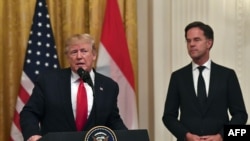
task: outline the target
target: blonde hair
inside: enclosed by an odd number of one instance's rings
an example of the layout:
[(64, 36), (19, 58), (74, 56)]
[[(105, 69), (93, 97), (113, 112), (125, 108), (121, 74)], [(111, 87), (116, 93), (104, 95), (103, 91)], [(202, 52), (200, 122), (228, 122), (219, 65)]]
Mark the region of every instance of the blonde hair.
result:
[(75, 34), (71, 36), (66, 40), (65, 45), (65, 52), (67, 55), (68, 49), (69, 47), (74, 44), (79, 43), (77, 42), (87, 43), (91, 44), (92, 48), (92, 49), (95, 53), (96, 48), (95, 47), (95, 41), (93, 37), (89, 34), (85, 33), (86, 34)]

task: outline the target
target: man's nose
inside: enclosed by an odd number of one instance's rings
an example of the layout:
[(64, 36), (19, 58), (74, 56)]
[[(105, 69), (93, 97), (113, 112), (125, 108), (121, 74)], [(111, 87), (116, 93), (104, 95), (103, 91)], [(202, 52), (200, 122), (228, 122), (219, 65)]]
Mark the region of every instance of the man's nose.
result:
[(82, 51), (77, 51), (77, 58), (82, 58), (83, 56), (81, 52)]
[(190, 48), (191, 47), (194, 47), (196, 43), (194, 40), (191, 40), (189, 43)]

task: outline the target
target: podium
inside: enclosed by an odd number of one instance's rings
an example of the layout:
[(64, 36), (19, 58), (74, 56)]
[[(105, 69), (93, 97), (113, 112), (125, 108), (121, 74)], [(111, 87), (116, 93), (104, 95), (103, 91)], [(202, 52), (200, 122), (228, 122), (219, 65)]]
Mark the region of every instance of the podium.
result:
[[(84, 141), (85, 137), (87, 133), (87, 131), (82, 131), (84, 132), (55, 132), (49, 133), (43, 136), (39, 141)], [(149, 138), (148, 133), (146, 129), (139, 129), (137, 130), (113, 130), (114, 134), (116, 135), (117, 141), (149, 141)]]

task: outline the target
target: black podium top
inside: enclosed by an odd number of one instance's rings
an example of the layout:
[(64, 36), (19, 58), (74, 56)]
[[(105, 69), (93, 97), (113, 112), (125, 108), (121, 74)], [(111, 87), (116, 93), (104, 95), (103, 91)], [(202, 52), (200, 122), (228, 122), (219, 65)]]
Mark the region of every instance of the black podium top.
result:
[[(87, 132), (52, 132), (54, 133), (49, 133), (44, 136), (39, 140), (41, 141), (84, 141), (85, 137), (85, 136)], [(115, 134), (117, 138), (117, 141), (149, 141), (149, 138), (148, 133), (146, 129), (141, 129), (137, 130), (115, 130), (113, 131)]]

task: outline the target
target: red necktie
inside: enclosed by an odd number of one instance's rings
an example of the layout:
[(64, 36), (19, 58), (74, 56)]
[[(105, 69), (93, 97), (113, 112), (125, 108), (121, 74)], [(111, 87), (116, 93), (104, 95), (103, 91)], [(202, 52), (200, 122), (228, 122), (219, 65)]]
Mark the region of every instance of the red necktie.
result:
[(87, 95), (86, 90), (85, 88), (82, 80), (80, 80), (80, 83), (78, 89), (77, 97), (76, 112), (76, 125), (77, 131), (81, 131), (83, 128), (87, 120), (88, 107), (87, 104)]

